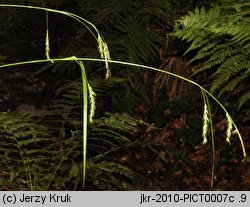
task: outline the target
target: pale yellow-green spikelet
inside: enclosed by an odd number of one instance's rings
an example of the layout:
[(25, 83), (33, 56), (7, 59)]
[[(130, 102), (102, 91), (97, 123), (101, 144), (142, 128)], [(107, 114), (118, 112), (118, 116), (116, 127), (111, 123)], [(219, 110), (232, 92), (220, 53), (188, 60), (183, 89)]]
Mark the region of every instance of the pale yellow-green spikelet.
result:
[(107, 43), (104, 41), (100, 35), (98, 35), (98, 49), (101, 56), (101, 58), (105, 60), (106, 70), (105, 79), (107, 79), (111, 76), (111, 72), (109, 67), (108, 60), (111, 60), (110, 54)]
[(208, 109), (207, 104), (204, 104), (203, 120), (203, 130), (202, 134), (203, 138), (203, 144), (206, 144), (207, 142), (208, 124), (209, 126), (209, 113)]
[(227, 130), (226, 134), (227, 138), (226, 136), (226, 142), (230, 143), (230, 139), (232, 134), (233, 126), (233, 122), (229, 114), (227, 113), (226, 112), (227, 124)]
[(92, 123), (93, 121), (95, 110), (96, 108), (95, 103), (95, 99), (96, 95), (91, 86), (88, 84), (89, 97), (90, 107), (89, 122)]
[(53, 63), (54, 63), (52, 59), (51, 61), (50, 54), (50, 50), (49, 37), (49, 33), (48, 29), (46, 33), (45, 46), (45, 52), (46, 58), (52, 62)]

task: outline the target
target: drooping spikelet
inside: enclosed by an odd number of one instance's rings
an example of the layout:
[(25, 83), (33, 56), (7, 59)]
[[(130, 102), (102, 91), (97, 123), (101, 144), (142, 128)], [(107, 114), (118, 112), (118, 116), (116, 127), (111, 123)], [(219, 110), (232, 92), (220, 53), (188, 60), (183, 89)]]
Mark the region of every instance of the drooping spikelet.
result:
[(230, 143), (230, 139), (232, 134), (233, 126), (233, 122), (231, 116), (227, 113), (226, 112), (227, 124), (227, 130), (226, 134), (227, 138), (226, 136), (226, 142)]
[(53, 61), (50, 57), (50, 50), (49, 37), (49, 33), (48, 29), (47, 29), (45, 41), (45, 54), (46, 58), (52, 62), (53, 64)]
[(207, 104), (204, 104), (203, 120), (203, 129), (202, 133), (203, 139), (203, 144), (206, 144), (207, 142), (208, 124), (209, 126), (209, 113), (208, 109)]
[(108, 60), (111, 60), (110, 54), (107, 43), (106, 43), (100, 35), (98, 35), (98, 49), (101, 56), (101, 58), (105, 60), (106, 68), (105, 80), (106, 79), (107, 79), (111, 76), (111, 72), (109, 67)]
[(95, 110), (96, 108), (95, 103), (95, 99), (96, 95), (91, 86), (88, 84), (89, 98), (90, 105), (90, 109), (89, 120), (91, 124), (93, 121)]

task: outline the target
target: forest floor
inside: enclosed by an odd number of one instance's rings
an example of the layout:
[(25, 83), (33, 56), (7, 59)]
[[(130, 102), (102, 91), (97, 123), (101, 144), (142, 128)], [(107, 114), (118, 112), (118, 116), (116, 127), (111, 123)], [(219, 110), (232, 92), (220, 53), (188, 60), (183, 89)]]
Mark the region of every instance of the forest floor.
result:
[[(147, 139), (151, 142), (162, 144), (163, 147), (159, 151), (158, 155), (152, 155), (152, 151), (146, 149), (136, 150), (120, 157), (120, 162), (128, 164), (136, 173), (135, 180), (135, 189), (140, 190), (222, 190), (250, 190), (250, 160), (248, 155), (244, 162), (242, 161), (242, 150), (238, 141), (233, 142), (232, 147), (225, 143), (225, 135), (216, 136), (215, 163), (214, 180), (211, 188), (212, 153), (212, 152), (210, 143), (193, 147), (187, 144), (182, 143), (173, 136), (171, 137), (166, 135), (172, 134), (171, 133), (168, 128), (162, 130), (159, 134), (152, 132), (149, 136), (147, 133)], [(250, 144), (246, 139), (245, 143), (246, 151), (250, 153)], [(245, 130), (241, 130), (241, 132), (245, 137), (249, 137), (249, 131)], [(237, 137), (233, 137), (233, 139), (237, 139)]]
[[(216, 136), (215, 161), (215, 166), (213, 186), (211, 189), (212, 154), (211, 143), (204, 145), (191, 146), (177, 139), (175, 135), (175, 131), (171, 131), (169, 127), (166, 127), (161, 130), (153, 128), (145, 132), (144, 136), (141, 137), (150, 144), (161, 147), (152, 149), (146, 148), (137, 148), (129, 150), (129, 152), (117, 154), (113, 157), (113, 161), (129, 166), (135, 173), (135, 177), (133, 187), (136, 190), (160, 190), (158, 191), (166, 190), (170, 191), (181, 190), (250, 190), (250, 159), (248, 155), (244, 162), (243, 161), (242, 150), (236, 136), (231, 138), (234, 139), (232, 147), (225, 143), (225, 135), (223, 134)], [(3, 170), (0, 173), (0, 186), (4, 186), (3, 190), (11, 190), (12, 188), (9, 182), (10, 173)], [(249, 137), (249, 130), (240, 128), (243, 137)], [(250, 144), (249, 140), (245, 140), (246, 153), (250, 154)]]
[[(150, 143), (161, 146), (157, 150), (146, 148), (132, 149), (128, 152), (115, 155), (112, 160), (128, 166), (135, 172), (135, 181), (133, 187), (136, 190), (224, 190), (250, 190), (250, 155), (243, 161), (242, 150), (237, 137), (233, 135), (231, 147), (225, 143), (225, 128), (226, 124), (222, 122), (224, 129), (216, 133), (215, 138), (215, 163), (213, 187), (211, 188), (212, 163), (213, 159), (210, 140), (206, 145), (200, 145), (192, 146), (177, 138), (177, 129), (174, 127), (175, 123), (170, 123), (160, 130), (151, 126), (142, 133), (141, 139)], [(246, 154), (250, 154), (250, 139), (246, 139), (250, 137), (249, 127), (239, 126), (239, 129), (245, 139)], [(0, 186), (6, 186), (1, 190), (12, 190), (8, 186), (10, 173), (3, 170), (0, 173)], [(3, 111), (9, 107), (18, 108), (18, 101), (0, 105)], [(40, 113), (43, 111), (34, 111), (32, 107), (28, 107), (30, 113)]]

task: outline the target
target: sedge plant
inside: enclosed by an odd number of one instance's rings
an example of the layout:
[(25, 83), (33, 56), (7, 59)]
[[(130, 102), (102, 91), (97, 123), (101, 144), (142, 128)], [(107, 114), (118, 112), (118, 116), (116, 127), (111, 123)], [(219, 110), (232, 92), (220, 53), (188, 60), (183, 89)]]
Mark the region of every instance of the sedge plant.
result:
[[(187, 82), (199, 88), (201, 92), (204, 103), (203, 122), (202, 134), (203, 140), (203, 144), (206, 144), (210, 133), (212, 150), (212, 156), (211, 183), (210, 187), (213, 188), (215, 165), (216, 160), (215, 157), (215, 139), (213, 131), (213, 124), (212, 120), (210, 99), (214, 100), (220, 107), (224, 111), (227, 122), (226, 142), (230, 143), (231, 134), (236, 134), (240, 141), (243, 157), (246, 158), (246, 153), (243, 139), (239, 130), (233, 119), (221, 102), (202, 86), (196, 82), (180, 75), (156, 68), (140, 64), (123, 61), (111, 60), (108, 46), (98, 29), (92, 23), (81, 17), (72, 13), (43, 7), (39, 7), (23, 5), (5, 4), (0, 4), (0, 7), (31, 9), (46, 12), (46, 23), (45, 48), (45, 55), (46, 59), (41, 59), (5, 64), (0, 66), (1, 69), (17, 66), (51, 62), (51, 64), (68, 61), (77, 63), (80, 68), (82, 81), (83, 113), (82, 135), (83, 149), (83, 186), (85, 185), (86, 173), (87, 147), (87, 127), (93, 120), (95, 109), (95, 94), (89, 83), (86, 73), (85, 62), (104, 62), (106, 70), (105, 75), (105, 79), (108, 79), (111, 75), (109, 64), (116, 64), (135, 68), (140, 70), (144, 69), (169, 75)], [(78, 57), (74, 56), (61, 58), (50, 58), (49, 29), (48, 22), (49, 24), (48, 14), (49, 12), (65, 15), (77, 21), (89, 30), (97, 42), (99, 51), (101, 58), (96, 58)]]

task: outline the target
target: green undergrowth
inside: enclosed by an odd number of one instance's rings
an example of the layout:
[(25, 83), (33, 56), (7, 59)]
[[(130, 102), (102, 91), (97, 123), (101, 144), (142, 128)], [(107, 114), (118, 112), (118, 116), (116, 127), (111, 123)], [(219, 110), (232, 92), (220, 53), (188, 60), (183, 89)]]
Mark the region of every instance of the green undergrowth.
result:
[(77, 15), (67, 12), (48, 8), (19, 5), (0, 4), (0, 7), (17, 8), (37, 10), (47, 13), (62, 14), (74, 19), (86, 28), (97, 42), (97, 47), (101, 58), (90, 58), (73, 56), (61, 58), (50, 58), (50, 39), (48, 25), (49, 21), (46, 17), (47, 28), (45, 38), (45, 53), (46, 59), (19, 62), (0, 65), (0, 70), (10, 70), (18, 66), (25, 66), (45, 63), (53, 65), (66, 62), (74, 63), (79, 67), (81, 74), (81, 82), (68, 83), (57, 91), (56, 96), (46, 108), (48, 113), (45, 115), (45, 119), (38, 123), (26, 116), (4, 112), (1, 112), (0, 119), (1, 157), (1, 167), (10, 173), (10, 182), (14, 188), (34, 190), (69, 189), (88, 189), (88, 185), (95, 189), (122, 190), (131, 189), (133, 181), (133, 172), (128, 166), (115, 162), (110, 158), (113, 154), (123, 150), (128, 149), (132, 146), (140, 146), (137, 139), (138, 134), (148, 125), (125, 114), (107, 114), (101, 118), (94, 119), (95, 112), (98, 105), (98, 93), (87, 77), (87, 63), (103, 63), (105, 68), (105, 78), (107, 82), (111, 75), (110, 67), (120, 65), (135, 70), (146, 70), (165, 74), (182, 80), (197, 87), (200, 91), (203, 102), (202, 140), (204, 145), (211, 139), (213, 157), (211, 183), (211, 189), (213, 185), (215, 160), (215, 140), (213, 126), (211, 101), (215, 102), (222, 110), (225, 115), (227, 122), (226, 140), (229, 144), (232, 134), (238, 135), (241, 145), (244, 158), (246, 154), (243, 139), (233, 119), (221, 102), (202, 86), (188, 78), (160, 69), (140, 64), (123, 61), (111, 60), (108, 45), (99, 31), (92, 23)]

